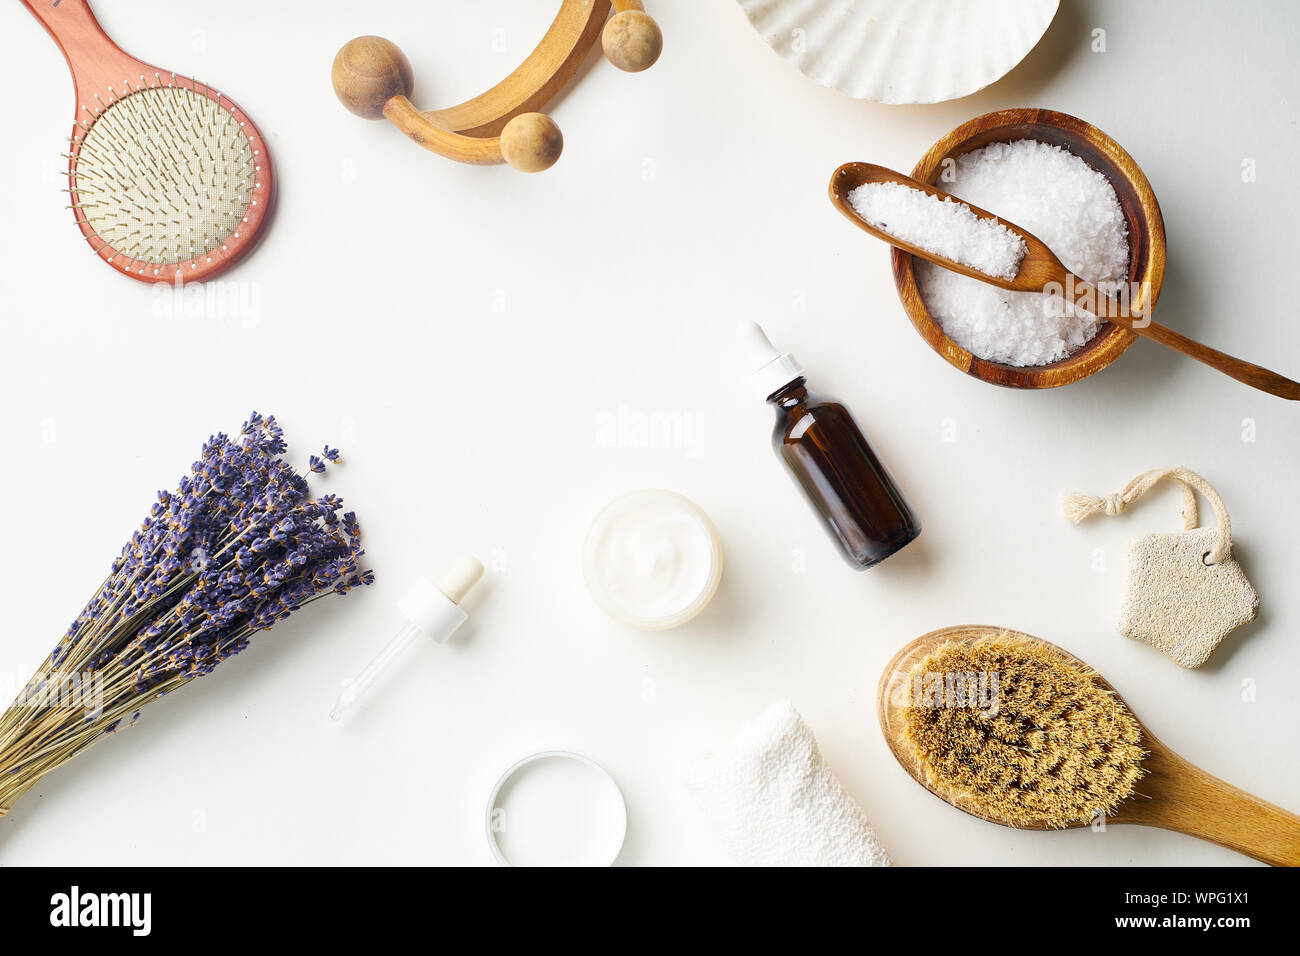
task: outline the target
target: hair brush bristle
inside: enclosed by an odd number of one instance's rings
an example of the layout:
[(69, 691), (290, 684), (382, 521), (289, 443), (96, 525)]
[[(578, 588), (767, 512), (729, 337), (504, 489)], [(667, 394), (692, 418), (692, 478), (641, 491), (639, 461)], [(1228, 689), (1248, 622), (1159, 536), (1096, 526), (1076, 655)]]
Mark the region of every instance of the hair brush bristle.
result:
[(116, 254), (140, 263), (169, 266), (206, 256), (236, 234), (253, 198), (257, 158), (240, 121), (222, 104), (219, 97), (173, 83), (146, 87), (115, 98), (81, 125), (69, 171), (74, 203), (95, 235)]
[(1013, 826), (1062, 827), (1089, 822), (1101, 815), (1110, 815), (1133, 791), (1143, 756), (1140, 725), (1117, 696), (1102, 684), (1093, 671), (1058, 654), (1050, 647), (1013, 635), (992, 635), (974, 641), (945, 643), (912, 668), (910, 683), (927, 674), (997, 674), (996, 710), (962, 706), (927, 706), (913, 702), (902, 709), (905, 739), (914, 747), (928, 786), (960, 798), (965, 808)]

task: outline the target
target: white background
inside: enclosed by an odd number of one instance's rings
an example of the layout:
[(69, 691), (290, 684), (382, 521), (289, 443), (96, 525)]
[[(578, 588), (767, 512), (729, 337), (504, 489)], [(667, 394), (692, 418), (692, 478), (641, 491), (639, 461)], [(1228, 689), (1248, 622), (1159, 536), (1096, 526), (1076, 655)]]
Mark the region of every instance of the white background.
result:
[[(845, 223), (824, 197), (832, 169), (862, 159), (906, 170), (946, 130), (992, 108), (1039, 105), (1079, 115), (1113, 135), (1143, 166), (1164, 208), (1170, 264), (1156, 319), (1235, 354), (1300, 374), (1295, 303), (1296, 9), (1292, 3), (1066, 2), (1041, 44), (1004, 80), (967, 99), (934, 106), (882, 107), (817, 87), (769, 50), (732, 0), (654, 0), (666, 51), (651, 72), (626, 76), (595, 55), (553, 112), (567, 139), (561, 163), (539, 176), (453, 164), (343, 110), (330, 90), (329, 63), (344, 40), (368, 32), (394, 38), (414, 64), (417, 106), (445, 107), (487, 89), (522, 60), (551, 21), (552, 1), (311, 3), (98, 0), (99, 20), (129, 53), (228, 91), (268, 136), (280, 183), (279, 210), (263, 246), (198, 300), (177, 301), (97, 263), (64, 208), (60, 154), (74, 99), (57, 47), (19, 3), (0, 6), (0, 42), (10, 75), (0, 173), (7, 195), (0, 250), (5, 335), (0, 370), (5, 425), (2, 673), (7, 695), (30, 674), (84, 603), (160, 486), (172, 487), (212, 431), (237, 429), (250, 408), (280, 416), (298, 463), (325, 442), (342, 446), (346, 463), (324, 483), (359, 511), (379, 583), (369, 591), (317, 605), (37, 787), (0, 824), (0, 863), (488, 863), (484, 805), (494, 778), (519, 755), (554, 746), (582, 750), (607, 764), (625, 790), (631, 815), (624, 864), (712, 864), (726, 861), (676, 779), (680, 760), (721, 742), (778, 696), (800, 707), (832, 765), (900, 864), (1244, 864), (1244, 857), (1180, 835), (1120, 826), (1103, 833), (1017, 833), (980, 822), (934, 800), (895, 765), (878, 732), (873, 692), (882, 665), (908, 639), (944, 625), (987, 622), (1032, 632), (1078, 653), (1109, 678), (1159, 737), (1196, 764), (1268, 800), (1300, 811), (1294, 678), (1300, 663), (1296, 409), (1143, 341), (1096, 378), (1045, 394), (999, 390), (952, 370), (911, 330), (892, 288), (886, 250)], [(1230, 637), (1203, 670), (1188, 672), (1115, 632), (1127, 537), (1179, 527), (1173, 488), (1126, 514), (1071, 528), (1058, 511), (1062, 491), (1111, 492), (1142, 470), (1180, 464), (1206, 475), (1229, 503), (1238, 555), (1262, 596), (1260, 619)], [(926, 527), (917, 544), (869, 574), (845, 567), (767, 445), (772, 414), (750, 392), (730, 335), (743, 318), (757, 319), (808, 367), (812, 384), (845, 400), (911, 497)], [(582, 532), (612, 495), (646, 485), (679, 490), (711, 513), (726, 543), (727, 567), (719, 596), (696, 622), (671, 633), (637, 633), (606, 619), (586, 594), (578, 566)], [(467, 550), (492, 567), (454, 644), (420, 647), (376, 699), (341, 726), (326, 719), (335, 691), (401, 624), (394, 604), (410, 579)], [(636, 423), (650, 415), (677, 425), (664, 442), (648, 441)], [(1088, 49), (1096, 27), (1106, 29), (1107, 52)], [(1256, 161), (1258, 182), (1242, 183), (1244, 158)]]

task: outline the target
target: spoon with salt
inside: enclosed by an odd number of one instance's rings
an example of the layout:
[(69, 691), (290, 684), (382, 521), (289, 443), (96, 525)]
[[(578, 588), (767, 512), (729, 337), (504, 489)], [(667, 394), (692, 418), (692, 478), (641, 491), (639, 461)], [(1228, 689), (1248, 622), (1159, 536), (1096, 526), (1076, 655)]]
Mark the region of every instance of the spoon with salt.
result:
[[(871, 235), (910, 254), (950, 270), (1010, 291), (1059, 294), (1091, 313), (1195, 359), (1243, 383), (1285, 399), (1300, 400), (1300, 383), (1273, 372), (1206, 346), (1130, 310), (1124, 301), (1102, 294), (1096, 287), (1071, 273), (1041, 240), (1021, 227), (954, 197), (942, 190), (885, 167), (858, 162), (841, 165), (832, 176), (829, 189), (831, 201), (850, 221)], [(897, 185), (917, 190), (943, 202), (951, 202), (970, 211), (976, 218), (1007, 229), (1025, 243), (1017, 270), (1009, 276), (990, 274), (897, 236), (864, 218), (848, 199), (855, 188), (869, 183)]]

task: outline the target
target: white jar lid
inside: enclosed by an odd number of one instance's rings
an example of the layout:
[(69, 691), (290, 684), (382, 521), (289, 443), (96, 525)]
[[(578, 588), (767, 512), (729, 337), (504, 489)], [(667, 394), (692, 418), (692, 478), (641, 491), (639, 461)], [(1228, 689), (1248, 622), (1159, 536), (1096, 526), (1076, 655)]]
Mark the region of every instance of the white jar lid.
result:
[(494, 857), (503, 866), (612, 866), (621, 851), (627, 828), (627, 804), (614, 778), (599, 763), (577, 752), (554, 750), (533, 754), (516, 762), (496, 781), (487, 806), (487, 838)]
[(596, 603), (613, 618), (631, 626), (649, 630), (673, 628), (692, 619), (709, 603), (718, 588), (723, 568), (723, 548), (717, 530), (705, 512), (687, 498), (670, 491), (653, 489), (630, 492), (611, 501), (594, 519), (584, 543), (583, 570), (588, 589)]

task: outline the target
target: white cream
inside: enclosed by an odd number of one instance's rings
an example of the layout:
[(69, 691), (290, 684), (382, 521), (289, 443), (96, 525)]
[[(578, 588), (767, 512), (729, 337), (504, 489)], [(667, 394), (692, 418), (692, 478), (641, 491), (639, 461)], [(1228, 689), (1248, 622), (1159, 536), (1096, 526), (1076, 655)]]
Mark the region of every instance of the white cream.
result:
[(707, 515), (688, 499), (667, 491), (651, 490), (630, 493), (611, 502), (596, 518), (587, 536), (584, 568), (589, 589), (598, 604), (612, 616), (628, 624), (649, 630), (677, 626), (699, 613), (715, 593), (722, 570), (722, 549), (717, 533)]

